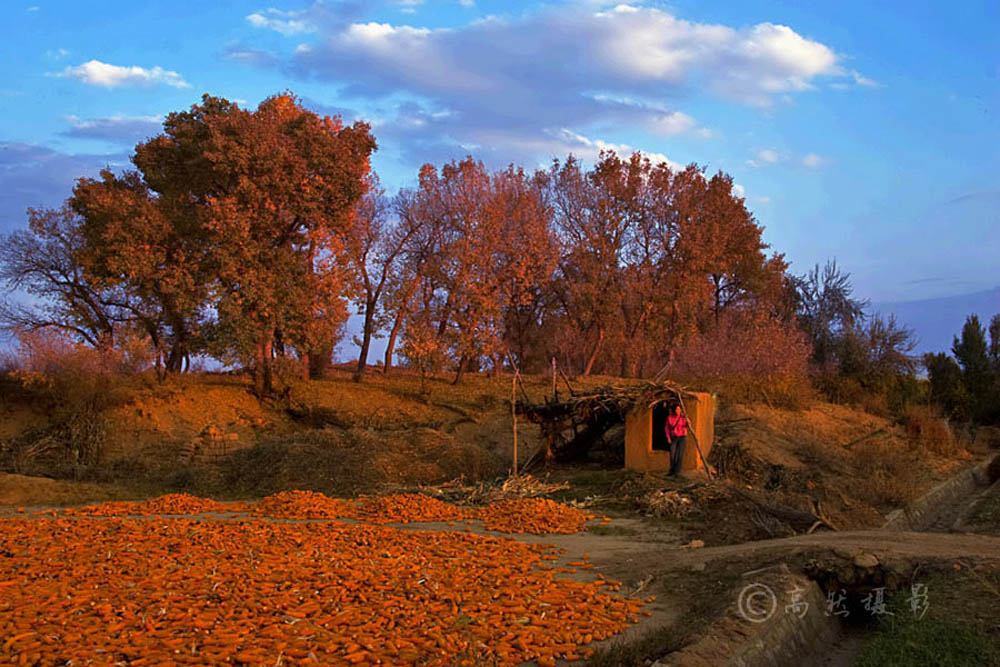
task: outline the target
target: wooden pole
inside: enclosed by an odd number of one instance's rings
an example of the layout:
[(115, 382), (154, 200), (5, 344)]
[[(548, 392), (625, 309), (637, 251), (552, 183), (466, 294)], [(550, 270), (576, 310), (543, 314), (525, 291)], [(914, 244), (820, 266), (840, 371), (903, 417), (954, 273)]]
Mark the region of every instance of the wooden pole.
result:
[(552, 380), (553, 402), (558, 402), (557, 383), (557, 367), (556, 358), (553, 356), (551, 359), (552, 376)]
[(513, 475), (516, 479), (518, 475), (518, 444), (517, 423), (516, 400), (516, 393), (518, 378), (518, 373), (516, 369), (512, 379), (511, 408), (513, 427)]
[(698, 455), (704, 465), (706, 474), (709, 479), (714, 479), (711, 470), (711, 466), (703, 454), (696, 434), (696, 430), (692, 425), (690, 420), (680, 391), (677, 391), (676, 394), (690, 433), (695, 444)]

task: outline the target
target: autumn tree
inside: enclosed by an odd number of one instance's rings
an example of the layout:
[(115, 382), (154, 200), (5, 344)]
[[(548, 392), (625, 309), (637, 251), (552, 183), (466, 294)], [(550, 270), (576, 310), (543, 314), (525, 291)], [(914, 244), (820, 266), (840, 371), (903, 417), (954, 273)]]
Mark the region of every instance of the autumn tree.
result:
[(347, 278), (344, 258), (351, 211), (366, 189), (369, 156), (375, 144), (363, 122), (344, 128), (338, 120), (307, 112), (290, 93), (269, 98), (249, 112), (226, 100), (205, 95), (200, 105), (167, 116), (163, 134), (137, 146), (134, 161), (150, 191), (156, 192), (174, 225), (194, 225), (204, 236), (208, 254), (205, 260), (215, 280), (215, 305), (224, 330), (239, 334), (228, 342), (240, 353), (253, 359), (255, 387), (261, 395), (272, 390), (271, 362), (276, 339), (297, 349), (305, 364), (310, 356), (325, 355), (347, 313), (342, 296)]
[[(426, 210), (430, 202), (416, 190), (401, 189), (393, 199), (392, 210), (402, 228), (414, 231), (401, 246), (401, 251), (388, 276), (383, 306), (386, 322), (390, 323), (384, 355), (383, 373), (388, 373), (392, 369), (394, 355), (408, 321), (419, 308), (425, 318), (430, 317), (437, 287), (431, 269), (441, 250), (443, 220)], [(425, 165), (424, 170), (432, 168)]]
[(203, 309), (209, 294), (211, 262), (206, 261), (208, 247), (206, 235), (193, 218), (177, 210), (175, 202), (151, 191), (138, 172), (128, 171), (119, 176), (105, 169), (99, 179), (80, 179), (67, 202), (83, 221), (81, 229), (85, 242), (78, 256), (86, 275), (94, 282), (129, 295), (132, 313), (150, 339), (155, 352), (158, 368), (162, 359), (167, 372), (179, 372), (193, 353), (201, 351), (199, 337)]
[[(60, 330), (76, 340), (97, 348), (112, 348), (120, 324), (128, 319), (133, 306), (128, 294), (93, 281), (84, 271), (80, 258), (86, 242), (80, 217), (68, 206), (57, 209), (28, 209), (29, 228), (0, 238), (0, 279), (7, 289), (7, 296), (0, 308), (0, 326), (11, 332), (32, 332), (50, 328)], [(18, 303), (13, 297), (18, 291), (30, 298), (30, 304)]]
[(709, 178), (696, 164), (677, 171), (665, 163), (655, 164), (637, 152), (625, 159), (608, 150), (586, 173), (574, 158), (553, 165), (544, 176), (562, 251), (556, 281), (557, 311), (549, 317), (560, 333), (552, 337), (565, 342), (566, 353), (584, 375), (599, 370), (633, 377), (656, 369), (678, 344), (698, 332), (717, 325), (723, 312), (729, 309), (757, 307), (775, 298), (781, 290), (785, 265), (781, 256), (766, 257), (761, 229), (736, 193), (731, 177), (721, 173)]
[[(359, 382), (366, 372), (371, 341), (378, 331), (382, 330), (391, 316), (385, 302), (387, 294), (393, 290), (394, 280), (398, 282), (398, 310), (392, 333), (392, 348), (415, 285), (412, 278), (404, 277), (400, 264), (408, 260), (411, 264), (419, 262), (422, 255), (420, 235), (424, 221), (418, 216), (409, 215), (403, 205), (395, 208), (401, 214), (394, 217), (392, 202), (387, 198), (376, 177), (372, 174), (368, 191), (356, 208), (353, 220), (353, 227), (347, 237), (347, 246), (352, 274), (354, 301), (363, 320), (361, 337), (358, 341), (359, 353), (354, 379)], [(391, 364), (391, 349), (387, 353), (386, 368)]]
[(456, 369), (456, 383), (465, 372), (487, 361), (498, 370), (507, 351), (507, 314), (512, 308), (525, 307), (535, 296), (534, 286), (549, 277), (555, 258), (547, 225), (548, 215), (530, 176), (515, 167), (493, 173), (471, 158), (447, 164), (439, 170), (427, 164), (421, 169), (418, 186), (408, 197), (406, 215), (417, 217), (434, 249), (414, 278), (424, 296), (412, 317), (435, 322), (437, 344), (448, 350)]
[(619, 269), (625, 241), (625, 230), (619, 226), (626, 221), (619, 217), (609, 218), (601, 214), (601, 194), (583, 170), (578, 160), (570, 156), (565, 163), (554, 162), (547, 174), (550, 204), (554, 215), (554, 226), (561, 249), (555, 288), (558, 311), (549, 321), (554, 323), (553, 338), (566, 344), (561, 351), (570, 365), (586, 376), (591, 373), (617, 320), (616, 315), (621, 291)]

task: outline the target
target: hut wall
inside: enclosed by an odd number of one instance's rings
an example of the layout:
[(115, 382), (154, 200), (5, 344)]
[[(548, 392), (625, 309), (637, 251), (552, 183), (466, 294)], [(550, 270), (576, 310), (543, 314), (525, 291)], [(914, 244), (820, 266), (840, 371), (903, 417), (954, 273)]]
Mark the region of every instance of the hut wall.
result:
[[(625, 421), (625, 467), (640, 472), (669, 471), (670, 467), (670, 457), (668, 451), (653, 450), (652, 426), (653, 422), (652, 409), (644, 406), (629, 413)], [(698, 452), (699, 446), (703, 455), (708, 458), (714, 439), (714, 424), (716, 401), (711, 394), (696, 392), (684, 395), (684, 404), (690, 422), (681, 471), (705, 470)], [(696, 437), (698, 446), (694, 443)]]

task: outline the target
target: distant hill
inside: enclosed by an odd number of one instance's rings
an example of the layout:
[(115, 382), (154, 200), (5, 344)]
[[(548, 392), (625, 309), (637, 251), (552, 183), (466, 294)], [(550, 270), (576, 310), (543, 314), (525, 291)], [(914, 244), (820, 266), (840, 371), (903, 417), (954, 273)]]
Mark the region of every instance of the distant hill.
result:
[(895, 315), (898, 322), (914, 330), (919, 340), (915, 353), (922, 354), (926, 352), (950, 352), (954, 336), (959, 333), (967, 316), (973, 313), (977, 314), (985, 327), (993, 316), (1000, 312), (1000, 287), (988, 291), (915, 301), (878, 303), (872, 304), (871, 311)]

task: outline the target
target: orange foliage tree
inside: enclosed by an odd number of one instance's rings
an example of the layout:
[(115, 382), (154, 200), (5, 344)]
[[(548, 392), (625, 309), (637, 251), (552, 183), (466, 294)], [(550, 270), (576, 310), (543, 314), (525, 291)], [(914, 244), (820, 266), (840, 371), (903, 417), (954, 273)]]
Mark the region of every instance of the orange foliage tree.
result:
[(547, 317), (555, 353), (584, 375), (597, 371), (633, 377), (655, 371), (679, 344), (691, 336), (717, 326), (724, 311), (739, 308), (760, 308), (766, 312), (783, 292), (785, 264), (780, 256), (767, 257), (759, 226), (733, 191), (732, 178), (720, 173), (708, 179), (695, 164), (678, 171), (664, 163), (654, 164), (637, 153), (626, 159), (605, 151), (592, 169), (585, 173), (575, 159), (557, 163), (544, 175), (562, 251), (554, 286), (553, 308)]
[(439, 170), (428, 164), (421, 169), (418, 188), (409, 196), (407, 214), (420, 221), (428, 232), (434, 250), (421, 265), (416, 279), (419, 293), (412, 317), (425, 323), (434, 321), (437, 345), (448, 351), (457, 371), (455, 381), (460, 381), (464, 372), (487, 361), (498, 371), (507, 353), (507, 311), (529, 304), (535, 295), (535, 286), (549, 278), (556, 258), (548, 223), (547, 210), (530, 176), (514, 167), (492, 173), (471, 157), (459, 162), (451, 162)]
[(127, 282), (143, 299), (157, 297), (178, 341), (191, 333), (184, 320), (210, 306), (218, 318), (213, 327), (217, 349), (229, 349), (239, 358), (252, 360), (257, 392), (268, 393), (272, 387), (271, 358), (290, 345), (313, 370), (328, 363), (337, 330), (345, 319), (346, 247), (352, 209), (364, 193), (374, 141), (363, 123), (344, 128), (338, 120), (308, 112), (290, 93), (269, 98), (251, 112), (225, 100), (206, 96), (188, 111), (169, 114), (162, 134), (137, 146), (133, 160), (139, 171), (117, 176), (105, 171), (101, 181), (81, 180), (71, 202), (84, 219), (89, 241), (88, 268), (105, 279)]

